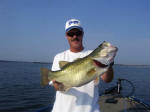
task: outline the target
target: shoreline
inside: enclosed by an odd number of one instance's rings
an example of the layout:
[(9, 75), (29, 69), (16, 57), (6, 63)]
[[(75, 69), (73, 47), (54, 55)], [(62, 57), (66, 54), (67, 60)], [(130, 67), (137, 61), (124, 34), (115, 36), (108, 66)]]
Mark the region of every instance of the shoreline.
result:
[[(17, 62), (17, 63), (21, 62), (25, 63), (29, 63), (42, 64), (52, 64), (52, 62), (42, 62), (38, 61), (40, 62), (36, 61), (35, 62), (25, 61), (19, 61), (5, 60), (0, 60), (0, 62), (7, 62), (5, 63), (10, 62)], [(125, 66), (150, 66), (150, 65), (140, 64), (116, 64), (114, 65)]]
[(3, 63), (7, 62), (6, 63), (10, 62), (23, 63), (34, 63), (37, 64), (35, 63), (42, 64), (51, 64), (53, 62), (36, 62), (24, 61), (16, 61), (4, 60), (0, 60), (0, 62), (5, 62)]

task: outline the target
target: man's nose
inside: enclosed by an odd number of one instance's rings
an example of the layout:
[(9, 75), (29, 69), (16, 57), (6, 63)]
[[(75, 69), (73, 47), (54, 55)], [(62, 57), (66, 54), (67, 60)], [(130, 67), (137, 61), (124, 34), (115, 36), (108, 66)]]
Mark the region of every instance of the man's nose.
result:
[(77, 38), (76, 34), (75, 36), (74, 34), (72, 38)]

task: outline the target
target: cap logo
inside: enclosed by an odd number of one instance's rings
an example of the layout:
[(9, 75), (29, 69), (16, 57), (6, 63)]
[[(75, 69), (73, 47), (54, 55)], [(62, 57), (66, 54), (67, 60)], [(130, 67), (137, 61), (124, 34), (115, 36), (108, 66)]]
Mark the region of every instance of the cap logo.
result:
[(71, 21), (70, 20), (69, 25), (74, 24), (79, 24), (79, 22), (77, 21)]
[(79, 29), (79, 30), (83, 31), (83, 29), (81, 25), (79, 20), (75, 19), (71, 19), (67, 21), (65, 25), (65, 31), (67, 32), (72, 29), (75, 28)]

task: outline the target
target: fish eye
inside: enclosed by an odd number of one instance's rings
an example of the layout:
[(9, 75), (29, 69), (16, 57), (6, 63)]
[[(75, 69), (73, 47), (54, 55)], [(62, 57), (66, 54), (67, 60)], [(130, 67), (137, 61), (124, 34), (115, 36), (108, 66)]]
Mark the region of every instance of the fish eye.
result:
[(105, 42), (104, 45), (104, 47), (110, 47), (112, 45), (108, 42)]
[(108, 47), (108, 43), (106, 42), (104, 43), (103, 44), (103, 48)]

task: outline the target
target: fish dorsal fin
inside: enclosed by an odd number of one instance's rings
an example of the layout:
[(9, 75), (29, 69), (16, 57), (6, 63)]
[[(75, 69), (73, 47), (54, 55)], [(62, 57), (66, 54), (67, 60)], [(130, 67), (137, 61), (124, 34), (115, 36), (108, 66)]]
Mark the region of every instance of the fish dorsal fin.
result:
[(73, 62), (79, 60), (83, 58), (78, 58), (73, 61)]
[[(66, 65), (72, 62), (64, 61), (59, 61), (59, 67), (62, 68)], [(82, 58), (78, 58), (74, 60), (73, 61), (73, 62), (81, 59)]]
[(59, 67), (62, 68), (67, 64), (71, 62), (65, 61), (59, 61)]

